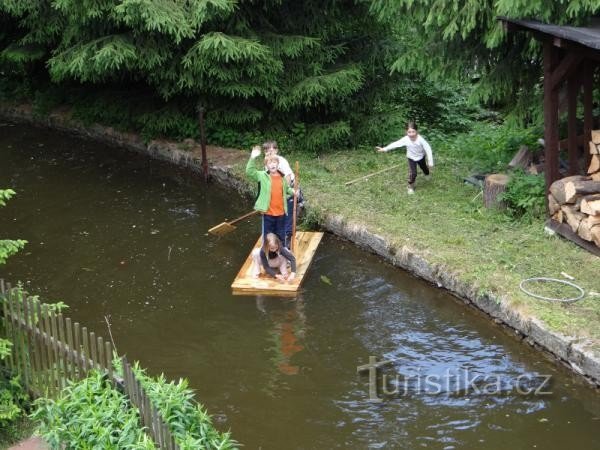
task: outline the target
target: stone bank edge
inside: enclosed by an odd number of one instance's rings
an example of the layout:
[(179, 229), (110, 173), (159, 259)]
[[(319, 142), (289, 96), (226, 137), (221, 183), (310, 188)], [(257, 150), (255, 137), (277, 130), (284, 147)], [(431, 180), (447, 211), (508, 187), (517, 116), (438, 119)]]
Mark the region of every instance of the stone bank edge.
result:
[[(438, 287), (443, 288), (466, 303), (484, 312), (496, 323), (509, 327), (516, 335), (537, 348), (549, 353), (574, 372), (596, 387), (600, 387), (600, 350), (593, 347), (590, 341), (571, 337), (552, 331), (541, 320), (526, 317), (511, 308), (506, 299), (477, 291), (477, 287), (461, 281), (447, 266), (429, 263), (426, 259), (406, 246), (396, 248), (380, 236), (370, 231), (363, 224), (351, 222), (342, 216), (321, 211), (319, 207), (312, 205), (322, 219), (322, 227), (326, 230), (380, 256), (393, 265), (406, 270)], [(86, 126), (69, 118), (67, 114), (52, 113), (48, 116), (39, 117), (33, 113), (29, 105), (0, 104), (0, 115), (3, 119), (43, 126), (138, 151), (156, 159), (164, 160), (198, 172), (202, 170), (200, 158), (180, 148), (173, 141), (155, 140), (146, 143), (138, 134), (117, 131), (112, 128), (99, 125)], [(244, 195), (250, 195), (250, 187), (246, 182), (233, 174), (231, 165), (223, 164), (215, 165), (209, 160), (210, 176), (219, 183), (229, 186)]]

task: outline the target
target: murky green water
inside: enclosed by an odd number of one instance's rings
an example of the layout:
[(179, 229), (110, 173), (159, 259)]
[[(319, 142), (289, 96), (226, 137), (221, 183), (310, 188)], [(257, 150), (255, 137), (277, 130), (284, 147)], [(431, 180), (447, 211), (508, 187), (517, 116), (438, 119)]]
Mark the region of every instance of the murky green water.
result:
[[(258, 219), (242, 224), (236, 232), (220, 239), (205, 234), (210, 226), (248, 211), (249, 204), (219, 185), (204, 186), (199, 177), (130, 152), (44, 130), (3, 123), (0, 127), (0, 187), (11, 187), (19, 193), (0, 213), (0, 236), (28, 239), (27, 249), (0, 268), (0, 278), (24, 282), (28, 290), (50, 300), (63, 300), (71, 306), (68, 315), (108, 337), (105, 316), (109, 316), (118, 349), (156, 374), (164, 371), (170, 378), (187, 377), (221, 429), (231, 429), (235, 437), (249, 449), (405, 448), (464, 449), (589, 449), (600, 448), (600, 394), (576, 383), (568, 374), (446, 294), (333, 237), (325, 236), (305, 283), (303, 295), (295, 300), (264, 297), (233, 297), (229, 286), (257, 236)], [(368, 373), (357, 374), (357, 366), (368, 363), (370, 356), (393, 361), (380, 372), (388, 377), (384, 402), (369, 402)], [(551, 375), (551, 395), (520, 395), (514, 387), (526, 390), (541, 385), (533, 377)], [(378, 396), (384, 396), (380, 378)]]

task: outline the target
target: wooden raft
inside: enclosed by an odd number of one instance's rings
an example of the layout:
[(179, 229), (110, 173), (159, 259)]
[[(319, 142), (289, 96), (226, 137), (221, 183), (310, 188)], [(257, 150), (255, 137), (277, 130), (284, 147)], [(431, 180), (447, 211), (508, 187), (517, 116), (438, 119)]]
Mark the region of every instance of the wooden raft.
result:
[[(296, 247), (295, 254), (297, 266), (295, 279), (289, 283), (280, 281), (262, 273), (258, 279), (251, 277), (252, 259), (251, 252), (240, 270), (231, 286), (234, 295), (256, 295), (293, 296), (297, 295), (300, 286), (323, 236), (323, 232), (302, 232), (300, 231), (296, 233)], [(262, 237), (259, 237), (253, 249), (259, 248), (262, 244)]]

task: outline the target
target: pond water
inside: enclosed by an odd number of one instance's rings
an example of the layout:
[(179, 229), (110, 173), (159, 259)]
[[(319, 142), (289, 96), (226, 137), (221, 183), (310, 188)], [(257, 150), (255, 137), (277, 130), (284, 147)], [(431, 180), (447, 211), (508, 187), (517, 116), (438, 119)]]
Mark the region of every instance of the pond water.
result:
[[(325, 236), (304, 283), (304, 291), (295, 299), (231, 295), (230, 285), (258, 235), (259, 223), (257, 217), (240, 225), (237, 231), (221, 238), (207, 235), (206, 230), (226, 218), (238, 217), (252, 207), (236, 193), (215, 184), (204, 186), (201, 177), (132, 152), (30, 126), (1, 123), (0, 128), (0, 187), (17, 190), (17, 195), (0, 212), (0, 237), (28, 239), (28, 247), (0, 268), (0, 277), (12, 282), (20, 282), (47, 301), (61, 300), (70, 305), (67, 315), (108, 338), (107, 315), (118, 351), (139, 362), (153, 374), (165, 373), (170, 379), (188, 378), (199, 399), (213, 415), (218, 428), (230, 431), (245, 448), (277, 449), (350, 448), (529, 449), (600, 448), (600, 395), (536, 352), (447, 294), (332, 236)], [(369, 363), (369, 358), (390, 361), (377, 371), (375, 401), (369, 399), (369, 371), (357, 373), (357, 367)], [(534, 395), (535, 387), (552, 394)], [(551, 377), (549, 385), (541, 386), (545, 376)]]

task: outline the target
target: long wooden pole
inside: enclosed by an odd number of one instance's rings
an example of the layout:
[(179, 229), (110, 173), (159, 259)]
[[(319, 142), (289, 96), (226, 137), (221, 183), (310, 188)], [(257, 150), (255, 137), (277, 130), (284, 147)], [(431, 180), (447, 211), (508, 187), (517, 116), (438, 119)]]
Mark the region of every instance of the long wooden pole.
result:
[(297, 160), (295, 163), (295, 171), (294, 188), (293, 211), (292, 237), (291, 249), (294, 254), (296, 247), (296, 227), (297, 207), (297, 203), (298, 199), (297, 197), (299, 178), (299, 163)]
[(346, 186), (350, 185), (354, 183), (370, 177), (376, 175), (383, 173), (401, 166), (401, 164), (397, 164), (395, 165), (387, 168), (358, 178), (347, 182), (346, 181), (345, 186)]

